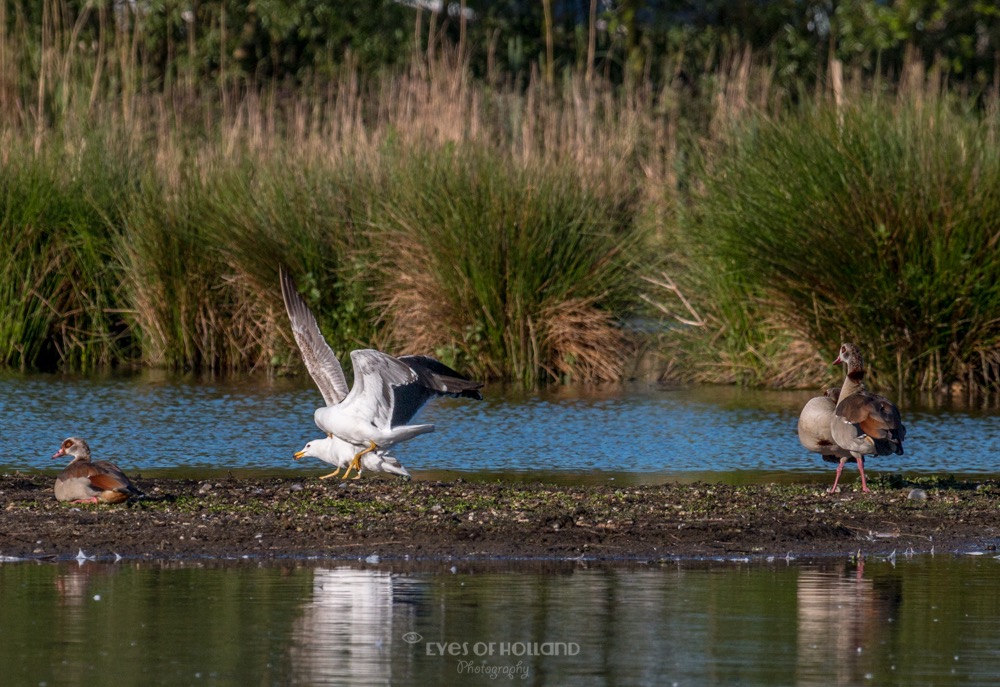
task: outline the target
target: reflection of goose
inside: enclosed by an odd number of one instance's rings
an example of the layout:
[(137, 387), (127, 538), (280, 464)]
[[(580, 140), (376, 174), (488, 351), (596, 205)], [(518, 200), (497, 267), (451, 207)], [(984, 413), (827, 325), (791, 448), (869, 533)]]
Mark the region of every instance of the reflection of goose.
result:
[(67, 565), (61, 566), (55, 580), (55, 586), (62, 603), (68, 606), (81, 606), (87, 596), (91, 574), (98, 569), (95, 565), (84, 566), (81, 561), (80, 565)]
[(330, 437), (337, 437), (354, 446), (356, 452), (343, 478), (353, 469), (360, 469), (360, 456), (435, 430), (433, 424), (407, 424), (429, 399), (442, 395), (480, 399), (482, 383), (473, 381), (429, 356), (404, 356), (396, 358), (376, 350), (356, 350), (351, 352), (355, 383), (348, 394), (346, 379), (338, 359), (325, 340), (309, 307), (298, 293), (291, 277), (281, 268), (280, 273), (282, 293), (294, 335), (307, 369), (323, 395), (327, 406), (316, 409), (314, 416), (317, 426)]
[(797, 685), (852, 685), (864, 682), (864, 675), (870, 672), (868, 650), (883, 640), (886, 626), (897, 611), (901, 598), (900, 580), (895, 576), (875, 578), (864, 577), (864, 561), (855, 565), (842, 564), (829, 568), (802, 568), (797, 583), (798, 618)]
[(412, 608), (404, 606), (402, 616), (394, 618), (394, 587), (401, 578), (395, 578), (387, 572), (342, 567), (333, 569), (317, 568), (314, 573), (312, 600), (303, 606), (302, 614), (293, 629), (293, 664), (298, 672), (291, 682), (299, 684), (390, 684), (393, 641), (397, 640), (412, 629), (412, 618), (406, 615)]

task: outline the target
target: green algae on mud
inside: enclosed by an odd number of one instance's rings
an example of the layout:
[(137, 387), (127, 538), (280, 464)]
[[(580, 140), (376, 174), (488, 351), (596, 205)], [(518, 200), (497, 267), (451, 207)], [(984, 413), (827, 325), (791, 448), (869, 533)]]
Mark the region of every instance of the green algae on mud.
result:
[(899, 477), (873, 482), (873, 494), (861, 494), (852, 483), (841, 494), (827, 494), (824, 485), (799, 484), (735, 486), (705, 483), (623, 487), (421, 481), (370, 479), (343, 482), (285, 478), (211, 479), (136, 479), (148, 498), (123, 506), (56, 503), (50, 475), (0, 475), (0, 556), (37, 558), (72, 557), (81, 549), (89, 555), (153, 558), (228, 557), (276, 558), (280, 557), (454, 559), (516, 558), (613, 560), (842, 554), (936, 553), (995, 550), (1000, 537), (1000, 483), (989, 481), (924, 480), (919, 484), (927, 499), (909, 498), (913, 483)]

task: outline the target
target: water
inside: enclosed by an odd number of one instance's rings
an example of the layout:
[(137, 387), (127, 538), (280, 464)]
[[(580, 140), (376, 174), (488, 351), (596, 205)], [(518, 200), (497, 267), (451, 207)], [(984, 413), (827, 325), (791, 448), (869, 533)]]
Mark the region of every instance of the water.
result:
[[(445, 399), (428, 404), (418, 418), (437, 425), (437, 431), (399, 445), (393, 452), (416, 475), (439, 476), (459, 472), (472, 477), (586, 482), (616, 479), (632, 482), (692, 481), (760, 482), (829, 475), (830, 467), (798, 445), (795, 429), (798, 411), (811, 394), (716, 387), (672, 389), (648, 385), (588, 389), (562, 389), (525, 395), (487, 388), (485, 402)], [(128, 471), (148, 475), (203, 475), (228, 471), (240, 474), (324, 474), (327, 466), (317, 461), (293, 462), (291, 454), (320, 434), (311, 417), (322, 398), (307, 378), (273, 380), (258, 376), (221, 380), (200, 380), (147, 371), (137, 375), (93, 378), (50, 375), (0, 374), (0, 471), (36, 471), (56, 468), (49, 458), (64, 437), (75, 435), (88, 439), (95, 456), (114, 460)], [(907, 456), (871, 459), (869, 469), (918, 473), (995, 476), (1000, 472), (1000, 412), (995, 408), (932, 409), (902, 404), (908, 431)]]
[[(979, 557), (931, 556), (865, 560), (680, 561), (658, 565), (593, 566), (575, 561), (345, 565), (296, 559), (270, 565), (231, 561), (0, 563), (0, 684), (413, 685), (529, 684), (628, 685), (994, 685), (1000, 680), (1000, 596), (995, 593), (1000, 562), (990, 554)], [(489, 389), (483, 403), (443, 400), (427, 406), (420, 419), (438, 424), (438, 432), (406, 443), (395, 452), (418, 478), (462, 475), (468, 479), (650, 482), (703, 480), (736, 482), (829, 479), (829, 466), (797, 445), (796, 413), (811, 394), (716, 388), (668, 389), (652, 385), (518, 394)], [(311, 419), (320, 396), (306, 379), (194, 379), (149, 372), (137, 375), (92, 378), (43, 375), (0, 374), (0, 471), (53, 472), (60, 467), (49, 458), (66, 435), (84, 436), (98, 457), (113, 459), (133, 475), (323, 474), (327, 465), (291, 461), (291, 453), (319, 434)], [(908, 431), (907, 456), (869, 462), (870, 469), (975, 476), (1000, 475), (1000, 413), (970, 406), (939, 409), (903, 404)]]
[(677, 562), (661, 566), (597, 567), (560, 563), (515, 568), (445, 563), (429, 568), (323, 565), (301, 561), (277, 565), (203, 563), (0, 563), (0, 657), (5, 685), (387, 685), (571, 684), (576, 685), (995, 685), (1000, 679), (1000, 597), (995, 591), (1000, 562), (992, 557), (924, 557), (898, 559), (741, 562)]

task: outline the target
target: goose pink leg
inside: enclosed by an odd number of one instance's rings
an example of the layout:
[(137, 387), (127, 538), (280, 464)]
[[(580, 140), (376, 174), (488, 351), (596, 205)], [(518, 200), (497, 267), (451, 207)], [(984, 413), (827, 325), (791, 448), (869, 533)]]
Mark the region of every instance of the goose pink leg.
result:
[(837, 487), (846, 459), (842, 459), (839, 463), (836, 470), (835, 479), (833, 485), (829, 491), (829, 493), (836, 493)]
[(864, 470), (864, 461), (863, 457), (858, 457), (857, 462), (861, 480), (863, 493), (871, 493), (867, 486)]

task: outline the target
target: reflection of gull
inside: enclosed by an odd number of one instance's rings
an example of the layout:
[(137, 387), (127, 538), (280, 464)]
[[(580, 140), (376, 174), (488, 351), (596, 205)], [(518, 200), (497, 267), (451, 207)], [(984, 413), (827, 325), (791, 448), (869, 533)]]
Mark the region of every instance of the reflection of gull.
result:
[(410, 580), (392, 576), (388, 572), (341, 567), (334, 569), (317, 568), (314, 573), (312, 598), (303, 608), (293, 630), (293, 665), (297, 673), (290, 682), (300, 684), (392, 684), (391, 661), (393, 643), (413, 628), (413, 607), (409, 604), (393, 604), (397, 593), (408, 594), (406, 583), (399, 591), (396, 586)]
[[(348, 466), (356, 452), (354, 446), (343, 441), (336, 437), (329, 437), (308, 442), (302, 450), (294, 454), (295, 460), (304, 457), (315, 457), (338, 468), (333, 472), (322, 476), (318, 479), (325, 479), (336, 476), (340, 470)], [(396, 458), (380, 450), (363, 454), (361, 461), (361, 469), (373, 472), (385, 472), (410, 477), (409, 473)], [(360, 469), (355, 478), (360, 477)]]
[(282, 293), (294, 335), (307, 369), (323, 395), (327, 406), (316, 409), (314, 416), (317, 426), (330, 437), (337, 437), (356, 448), (356, 453), (343, 477), (347, 477), (351, 469), (360, 470), (360, 457), (369, 452), (385, 449), (397, 443), (434, 430), (434, 424), (407, 424), (430, 398), (442, 395), (480, 399), (482, 383), (471, 380), (429, 356), (404, 356), (396, 358), (375, 350), (355, 350), (350, 353), (355, 376), (354, 384), (349, 393), (343, 371), (336, 356), (323, 337), (313, 314), (297, 291), (291, 277), (281, 268), (280, 273)]

